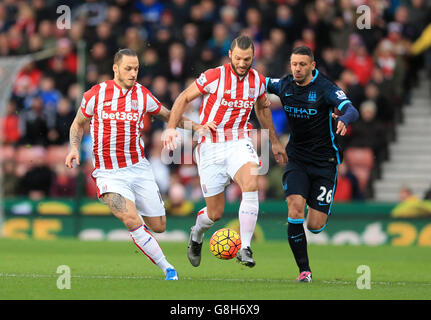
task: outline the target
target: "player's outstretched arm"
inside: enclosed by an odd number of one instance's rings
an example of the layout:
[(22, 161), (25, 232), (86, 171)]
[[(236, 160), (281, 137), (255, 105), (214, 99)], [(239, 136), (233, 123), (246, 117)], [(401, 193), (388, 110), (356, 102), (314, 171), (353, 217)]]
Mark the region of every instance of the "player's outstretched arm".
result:
[(258, 120), (262, 128), (268, 129), (269, 133), (269, 138), (272, 145), (272, 149), (274, 156), (276, 160), (279, 164), (283, 164), (287, 162), (288, 158), (285, 149), (281, 144), (276, 134), (273, 123), (271, 110), (270, 109), (270, 102), (266, 93), (264, 96), (257, 100), (255, 111)]
[[(179, 136), (178, 132), (174, 129), (178, 126), (187, 105), (189, 103), (195, 99), (202, 94), (197, 87), (195, 83), (192, 83), (189, 87), (184, 90), (176, 99), (170, 112), (168, 116), (168, 121), (166, 129), (162, 135), (163, 145), (170, 150), (174, 150), (177, 146), (177, 140)], [(184, 127), (184, 121), (183, 124)]]
[(82, 139), (84, 132), (85, 126), (90, 122), (91, 118), (85, 117), (80, 109), (78, 109), (77, 113), (71, 126), (70, 129), (69, 135), (70, 151), (66, 157), (65, 161), (65, 165), (69, 168), (73, 168), (73, 160), (75, 160), (78, 166), (80, 163), (79, 149)]
[[(186, 117), (182, 116), (179, 121), (177, 125), (178, 128), (186, 129), (190, 129), (194, 132), (198, 132), (204, 129), (211, 130), (215, 130), (216, 126), (214, 121), (208, 123), (204, 125), (201, 125), (191, 120)], [(171, 111), (167, 108), (164, 106), (162, 106), (160, 112), (157, 114), (153, 116), (162, 120), (162, 121), (169, 122), (170, 117), (171, 115)]]

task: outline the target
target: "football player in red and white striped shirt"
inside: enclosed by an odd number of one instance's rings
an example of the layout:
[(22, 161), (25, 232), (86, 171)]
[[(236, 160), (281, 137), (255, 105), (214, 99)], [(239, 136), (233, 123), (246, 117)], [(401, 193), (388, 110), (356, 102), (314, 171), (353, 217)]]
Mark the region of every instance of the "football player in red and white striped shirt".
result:
[(206, 207), (199, 211), (195, 224), (191, 229), (188, 251), (188, 258), (193, 266), (199, 266), (201, 258), (201, 250), (204, 232), (213, 226), (215, 221), (219, 220), (223, 215), (225, 203), (224, 189), (232, 178), (242, 190), (242, 198), (239, 210), (240, 232), (242, 247), (237, 256), (239, 262), (250, 267), (256, 265), (250, 248), (250, 244), (257, 220), (259, 207), (257, 185), (259, 159), (249, 137), (250, 126), (248, 122), (251, 110), (255, 106), (255, 111), (262, 128), (269, 130), (269, 137), (272, 143), (272, 150), (277, 161), (282, 164), (287, 160), (286, 152), (276, 136), (269, 107), (269, 101), (265, 93), (266, 89), (265, 78), (251, 67), (254, 54), (254, 46), (252, 40), (246, 36), (240, 36), (233, 40), (229, 53), (230, 63), (205, 71), (200, 77), (178, 96), (171, 111), (171, 116), (163, 137), (164, 146), (172, 150), (175, 149), (178, 135), (175, 128), (183, 113), (187, 104), (198, 97), (203, 96), (200, 112), (201, 125), (210, 122), (215, 123), (216, 129), (212, 131), (210, 135), (200, 138), (200, 143), (195, 149), (195, 155), (201, 182), (201, 186), (206, 202)]
[[(171, 113), (151, 93), (148, 89), (136, 82), (139, 65), (137, 54), (131, 49), (121, 49), (115, 54), (113, 67), (114, 79), (100, 83), (94, 86), (84, 94), (81, 105), (70, 129), (70, 143), (71, 149), (64, 163), (72, 169), (74, 159), (80, 165), (79, 150), (85, 126), (90, 123), (90, 130), (93, 142), (93, 160), (94, 168), (92, 175), (97, 185), (98, 195), (110, 208), (113, 214), (122, 221), (128, 229), (135, 244), (152, 262), (160, 267), (166, 274), (166, 280), (178, 280), (178, 273), (166, 259), (157, 241), (148, 229), (162, 233), (166, 227), (166, 218), (164, 205), (149, 162), (144, 155), (144, 146), (141, 137), (144, 113), (149, 113), (167, 122)], [(203, 126), (193, 123), (192, 130), (199, 130)], [(182, 118), (179, 123), (179, 127), (184, 127), (184, 122), (188, 119)]]

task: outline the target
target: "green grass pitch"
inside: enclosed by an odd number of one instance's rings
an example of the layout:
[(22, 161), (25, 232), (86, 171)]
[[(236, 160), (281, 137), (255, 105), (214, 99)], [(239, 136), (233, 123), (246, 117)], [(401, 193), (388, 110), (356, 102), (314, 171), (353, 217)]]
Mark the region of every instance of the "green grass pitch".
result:
[[(294, 283), (298, 272), (287, 242), (274, 242), (254, 243), (253, 248), (256, 266), (252, 269), (239, 265), (235, 260), (224, 261), (217, 259), (209, 252), (208, 243), (204, 243), (201, 265), (197, 268), (191, 267), (186, 256), (187, 243), (162, 242), (161, 245), (168, 259), (179, 271), (180, 281), (164, 281), (162, 271), (155, 266), (130, 242), (98, 242), (63, 239), (54, 241), (15, 240), (0, 239), (0, 300), (107, 300), (221, 300), (320, 300), (388, 300), (431, 299), (431, 259), (430, 248), (423, 247), (361, 246), (324, 246), (310, 245), (309, 254), (313, 276), (313, 283)], [(357, 289), (357, 279), (363, 274), (356, 272), (360, 265), (369, 266), (371, 273), (371, 289)], [(63, 273), (57, 273), (57, 269), (61, 264), (70, 267), (70, 289), (59, 289), (56, 282)]]

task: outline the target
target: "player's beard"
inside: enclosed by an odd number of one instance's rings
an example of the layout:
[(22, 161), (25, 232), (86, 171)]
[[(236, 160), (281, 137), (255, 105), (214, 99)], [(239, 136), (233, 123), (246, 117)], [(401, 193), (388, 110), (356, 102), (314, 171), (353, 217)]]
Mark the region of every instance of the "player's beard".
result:
[(231, 66), (233, 70), (237, 76), (242, 77), (246, 75), (249, 71), (251, 67), (251, 65), (247, 67), (247, 68), (243, 74), (240, 74), (237, 69), (233, 64), (232, 62), (231, 65)]
[(120, 71), (118, 71), (117, 79), (121, 86), (127, 89), (130, 89), (135, 83), (136, 79), (132, 80), (130, 80), (122, 76)]
[(310, 71), (304, 74), (305, 75), (299, 78), (296, 78), (294, 74), (294, 79), (297, 84), (300, 85), (304, 85), (308, 79), (310, 79), (312, 76), (312, 70), (310, 70)]

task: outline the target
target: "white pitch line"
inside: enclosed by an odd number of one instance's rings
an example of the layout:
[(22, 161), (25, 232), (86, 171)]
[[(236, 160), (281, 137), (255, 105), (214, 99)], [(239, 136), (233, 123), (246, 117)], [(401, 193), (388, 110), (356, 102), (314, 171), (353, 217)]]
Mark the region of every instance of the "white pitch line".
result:
[[(84, 279), (103, 279), (130, 280), (161, 280), (161, 277), (149, 276), (126, 276), (104, 275), (71, 275), (71, 278)], [(199, 278), (183, 277), (179, 279), (182, 280), (207, 281), (221, 281), (244, 282), (274, 282), (293, 283), (293, 280), (285, 279), (244, 279), (230, 278), (232, 279), (224, 278)], [(7, 278), (58, 278), (59, 275), (55, 274), (34, 274), (24, 273), (20, 274), (12, 273), (0, 273), (0, 277)], [(349, 285), (356, 286), (356, 282), (352, 281), (332, 280), (325, 280), (315, 281), (312, 282), (333, 285)], [(382, 281), (371, 281), (372, 285), (402, 286), (404, 286), (410, 283), (400, 281), (396, 282)], [(423, 286), (431, 286), (431, 283), (423, 282), (425, 283), (416, 283), (416, 285)]]

